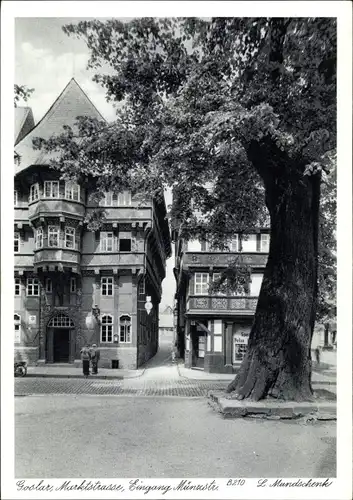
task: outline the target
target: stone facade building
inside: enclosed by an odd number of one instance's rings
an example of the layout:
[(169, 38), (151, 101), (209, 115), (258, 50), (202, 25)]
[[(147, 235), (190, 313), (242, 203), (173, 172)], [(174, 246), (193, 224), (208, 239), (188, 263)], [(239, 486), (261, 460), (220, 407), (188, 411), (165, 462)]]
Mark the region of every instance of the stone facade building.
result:
[[(15, 217), (14, 247), (15, 259), (14, 280), (15, 308), (14, 312), (15, 354), (17, 358), (26, 359), (30, 363), (79, 363), (80, 351), (85, 342), (96, 343), (100, 346), (102, 367), (114, 367), (135, 369), (155, 354), (158, 348), (158, 308), (161, 298), (161, 284), (166, 272), (166, 260), (171, 254), (170, 236), (164, 202), (149, 201), (143, 203), (126, 190), (118, 195), (108, 192), (99, 204), (104, 206), (106, 218), (100, 231), (94, 232), (87, 230), (84, 217), (96, 208), (97, 204), (90, 201), (90, 195), (95, 183), (83, 185), (60, 180), (60, 174), (48, 166), (48, 155), (32, 148), (33, 137), (48, 138), (62, 131), (64, 125), (72, 126), (78, 115), (104, 119), (73, 78), (41, 121), (30, 129), (32, 113), (19, 107), (15, 111), (19, 116), (15, 123), (20, 129), (22, 123), (28, 128), (15, 131), (15, 156), (19, 154), (20, 162), (15, 166), (14, 193)], [(145, 309), (147, 299), (153, 306), (149, 316)]]
[[(188, 368), (197, 367), (209, 372), (233, 373), (243, 358), (245, 352), (256, 307), (264, 270), (267, 261), (269, 248), (269, 228), (257, 230), (243, 238), (236, 234), (229, 243), (229, 251), (211, 249), (207, 242), (193, 241), (187, 242), (175, 235), (175, 263), (177, 327), (177, 336), (180, 352)], [(236, 257), (251, 268), (251, 280), (248, 292), (242, 294), (211, 292), (209, 284), (218, 279), (221, 273)]]

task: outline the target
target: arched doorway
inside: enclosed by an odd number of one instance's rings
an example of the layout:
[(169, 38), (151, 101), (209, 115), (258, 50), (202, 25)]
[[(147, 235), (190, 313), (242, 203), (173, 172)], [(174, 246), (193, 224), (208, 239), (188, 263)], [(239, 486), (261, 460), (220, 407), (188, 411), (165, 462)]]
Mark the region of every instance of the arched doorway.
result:
[(53, 363), (68, 363), (74, 361), (74, 340), (73, 336), (74, 324), (70, 317), (65, 314), (60, 312), (50, 319), (47, 326), (47, 361)]

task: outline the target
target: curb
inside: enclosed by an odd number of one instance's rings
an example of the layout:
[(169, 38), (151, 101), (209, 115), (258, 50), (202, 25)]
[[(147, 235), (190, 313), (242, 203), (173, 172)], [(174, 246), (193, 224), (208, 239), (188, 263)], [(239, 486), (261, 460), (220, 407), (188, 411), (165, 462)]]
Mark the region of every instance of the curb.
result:
[[(88, 377), (83, 376), (85, 375), (77, 374), (51, 374), (47, 373), (43, 374), (33, 373), (27, 373), (26, 377), (22, 377), (25, 378), (61, 378), (65, 379), (69, 378), (74, 379), (86, 379), (86, 378), (91, 380), (104, 379), (123, 380), (125, 377), (122, 375), (91, 375)], [(136, 377), (131, 377), (134, 378)]]
[(211, 406), (215, 406), (218, 411), (222, 414), (223, 418), (242, 418), (247, 417), (256, 418), (262, 418), (274, 420), (287, 419), (297, 419), (303, 417), (309, 417), (309, 420), (337, 420), (336, 412), (337, 408), (336, 402), (332, 403), (328, 402), (324, 402), (320, 403), (316, 402), (311, 403), (309, 402), (298, 403), (294, 402), (286, 402), (280, 403), (273, 401), (261, 401), (257, 402), (233, 400), (225, 399), (224, 394), (220, 394), (209, 392), (208, 397), (211, 403)]

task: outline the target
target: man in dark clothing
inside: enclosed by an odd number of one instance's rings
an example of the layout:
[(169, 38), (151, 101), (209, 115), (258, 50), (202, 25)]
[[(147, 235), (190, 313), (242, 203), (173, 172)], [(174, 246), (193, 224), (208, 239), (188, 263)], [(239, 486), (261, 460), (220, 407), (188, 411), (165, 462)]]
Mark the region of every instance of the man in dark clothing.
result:
[(98, 374), (98, 364), (100, 357), (100, 352), (96, 344), (93, 344), (90, 350), (91, 359), (92, 365), (92, 374)]
[(85, 377), (88, 377), (89, 373), (89, 365), (91, 357), (90, 354), (90, 350), (88, 345), (87, 345), (83, 347), (81, 351), (81, 357), (82, 363), (83, 373)]

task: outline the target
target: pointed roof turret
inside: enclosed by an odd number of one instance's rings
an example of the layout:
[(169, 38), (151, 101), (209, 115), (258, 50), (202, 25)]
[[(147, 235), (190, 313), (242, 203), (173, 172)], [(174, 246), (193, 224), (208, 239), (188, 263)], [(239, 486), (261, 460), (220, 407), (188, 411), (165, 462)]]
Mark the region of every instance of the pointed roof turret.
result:
[(34, 127), (35, 125), (32, 111), (30, 107), (22, 107), (18, 106), (14, 109), (15, 113), (15, 126), (14, 143), (15, 145), (21, 141)]
[(21, 158), (20, 164), (15, 169), (15, 175), (32, 165), (46, 165), (49, 161), (50, 155), (42, 151), (33, 149), (32, 142), (33, 138), (40, 137), (44, 139), (48, 139), (63, 132), (63, 125), (72, 126), (75, 124), (77, 116), (85, 116), (103, 121), (106, 121), (90, 100), (73, 77), (65, 88), (44, 116), (38, 123), (16, 146), (15, 151)]

